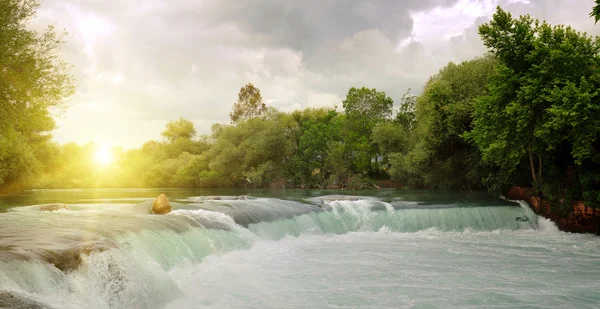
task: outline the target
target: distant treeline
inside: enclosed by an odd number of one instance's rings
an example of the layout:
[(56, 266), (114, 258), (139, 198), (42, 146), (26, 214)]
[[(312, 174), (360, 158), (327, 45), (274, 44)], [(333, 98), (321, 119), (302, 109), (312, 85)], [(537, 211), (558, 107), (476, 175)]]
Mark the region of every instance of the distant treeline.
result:
[[(0, 129), (0, 185), (43, 188), (110, 187), (256, 187), (359, 188), (372, 187), (376, 180), (390, 179), (408, 186), (468, 190), (487, 188), (496, 191), (515, 185), (531, 186), (560, 207), (577, 198), (594, 207), (600, 204), (600, 44), (598, 40), (565, 26), (553, 26), (524, 15), (516, 19), (499, 7), (491, 21), (480, 26), (479, 33), (489, 52), (481, 57), (458, 64), (450, 63), (429, 79), (419, 96), (404, 95), (393, 111), (394, 101), (383, 92), (367, 88), (350, 88), (339, 112), (336, 107), (308, 109), (285, 113), (264, 105), (260, 90), (250, 83), (243, 87), (230, 115), (231, 124), (214, 124), (211, 135), (198, 135), (192, 122), (182, 119), (169, 123), (162, 134), (164, 140), (146, 142), (139, 150), (114, 150), (115, 164), (98, 168), (92, 161), (94, 145), (79, 146), (75, 144), (57, 145), (50, 142), (48, 133), (54, 125), (47, 111), (71, 93), (71, 80), (62, 70), (65, 66), (55, 58), (53, 49), (41, 55), (31, 52), (33, 59), (43, 56), (54, 64), (30, 76), (30, 70), (16, 70), (23, 59), (12, 60), (9, 34), (0, 31), (0, 67), (3, 81), (10, 81), (0, 85), (3, 119)], [(36, 85), (42, 81), (49, 85), (37, 91), (17, 91), (31, 84)], [(48, 40), (47, 34), (31, 38), (32, 49)], [(23, 20), (17, 21), (18, 29), (24, 30)], [(3, 13), (2, 24), (11, 17)]]

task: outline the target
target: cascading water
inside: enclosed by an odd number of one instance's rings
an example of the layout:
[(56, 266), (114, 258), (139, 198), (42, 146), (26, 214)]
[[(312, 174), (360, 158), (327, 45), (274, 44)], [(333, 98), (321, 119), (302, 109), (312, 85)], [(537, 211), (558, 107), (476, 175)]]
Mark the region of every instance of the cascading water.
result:
[[(461, 238), (468, 234), (479, 233), (486, 235), (504, 233), (513, 237), (538, 234), (539, 227), (558, 235), (565, 235), (553, 229), (547, 221), (538, 226), (538, 218), (526, 205), (471, 207), (424, 207), (384, 202), (374, 198), (327, 197), (310, 199), (305, 203), (268, 198), (220, 199), (205, 200), (191, 197), (170, 214), (163, 216), (140, 213), (139, 207), (130, 204), (108, 207), (104, 205), (79, 205), (66, 211), (39, 212), (37, 206), (17, 208), (0, 216), (0, 289), (38, 301), (52, 308), (185, 308), (288, 307), (284, 303), (268, 302), (271, 296), (263, 294), (258, 302), (243, 291), (232, 292), (241, 303), (209, 300), (209, 296), (219, 292), (200, 283), (205, 280), (220, 284), (215, 271), (220, 269), (234, 287), (237, 281), (227, 269), (240, 267), (240, 289), (250, 289), (245, 282), (264, 275), (252, 272), (263, 264), (265, 276), (275, 275), (262, 260), (250, 265), (240, 260), (245, 257), (253, 259), (262, 254), (269, 258), (276, 258), (279, 248), (282, 260), (273, 263), (274, 267), (296, 267), (294, 256), (288, 256), (288, 250), (322, 242), (331, 243), (315, 254), (332, 254), (338, 240), (348, 245), (347, 240), (356, 237), (362, 245), (365, 235), (372, 235), (371, 246), (393, 235), (404, 235), (396, 239), (410, 249), (415, 239), (454, 237), (456, 248), (450, 247), (446, 250), (461, 250)], [(304, 266), (309, 273), (311, 266), (326, 267), (320, 270), (324, 272), (333, 266), (320, 259)], [(291, 307), (328, 307), (308, 300), (305, 306), (295, 301)], [(384, 262), (388, 257), (371, 248), (373, 254)], [(326, 255), (328, 259), (343, 260), (349, 258)], [(210, 264), (217, 268), (207, 270)], [(205, 298), (194, 299), (196, 294)], [(340, 306), (351, 308), (352, 304)]]

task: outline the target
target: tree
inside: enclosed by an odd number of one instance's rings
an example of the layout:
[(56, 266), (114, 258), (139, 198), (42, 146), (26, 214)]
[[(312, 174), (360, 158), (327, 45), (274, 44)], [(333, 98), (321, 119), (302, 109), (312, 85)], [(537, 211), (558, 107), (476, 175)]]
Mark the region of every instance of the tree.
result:
[(372, 120), (381, 120), (390, 118), (392, 114), (393, 101), (390, 97), (386, 96), (385, 92), (374, 89), (370, 89), (363, 87), (359, 89), (354, 87), (350, 88), (346, 97), (342, 103), (346, 113), (350, 118), (354, 118)]
[[(293, 154), (296, 148), (295, 142), (298, 129), (297, 123), (287, 114), (271, 111), (271, 115), (264, 119), (252, 118), (234, 125), (221, 126), (213, 134), (214, 142), (206, 154), (206, 158), (209, 163), (210, 176), (213, 180), (218, 178), (222, 186), (267, 186), (280, 181), (287, 175), (288, 168), (293, 166)], [(200, 182), (204, 181), (201, 177)]]
[[(376, 144), (371, 143), (372, 129), (379, 123), (385, 121), (390, 120), (392, 115), (393, 100), (385, 94), (385, 92), (374, 89), (369, 89), (365, 87), (359, 88), (351, 87), (346, 97), (342, 103), (345, 110), (345, 117), (340, 117), (341, 127), (341, 136), (346, 146), (342, 148), (349, 151), (353, 172), (366, 176), (367, 174), (376, 175), (380, 173), (380, 167), (378, 161), (378, 150)], [(336, 152), (343, 147), (337, 147)]]
[(600, 111), (598, 86), (600, 82), (600, 44), (586, 35), (564, 26), (554, 26), (533, 19), (528, 15), (516, 19), (498, 7), (492, 21), (480, 26), (479, 31), (484, 43), (500, 62), (491, 80), (489, 94), (478, 99), (476, 103), (474, 129), (468, 136), (477, 144), (485, 159), (499, 165), (505, 173), (511, 174), (524, 159), (528, 160), (533, 183), (539, 182), (542, 176), (544, 162), (552, 161), (558, 147), (567, 147), (573, 161), (578, 164), (592, 157), (593, 146), (600, 132)]
[(175, 141), (180, 138), (191, 139), (195, 137), (197, 133), (193, 123), (191, 121), (181, 118), (177, 121), (172, 121), (167, 124), (165, 130), (160, 134), (171, 142)]
[[(405, 132), (410, 132), (411, 136), (395, 147), (401, 151), (400, 145), (404, 144), (405, 151), (392, 152), (390, 161), (392, 166), (390, 172), (395, 179), (414, 185), (422, 185), (438, 188), (457, 188), (468, 189), (482, 186), (482, 179), (489, 171), (482, 162), (478, 150), (474, 144), (463, 139), (460, 135), (471, 130), (475, 99), (487, 93), (488, 78), (493, 72), (497, 61), (490, 55), (458, 64), (450, 63), (442, 69), (427, 82), (422, 93), (416, 99), (414, 117), (409, 126), (405, 125)], [(408, 116), (399, 117), (399, 123), (405, 123), (411, 116), (410, 112), (405, 112)], [(393, 136), (389, 132), (386, 136)]]
[(591, 14), (590, 12), (590, 17), (593, 17), (596, 24), (600, 19), (600, 0), (596, 0), (595, 2), (596, 4), (593, 8)]
[(230, 114), (231, 122), (236, 123), (241, 120), (261, 116), (266, 110), (266, 106), (263, 102), (263, 100), (259, 89), (255, 87), (252, 83), (249, 83), (240, 89), (238, 96), (238, 101), (234, 105)]
[(554, 26), (533, 19), (528, 15), (516, 18), (499, 8), (491, 21), (480, 26), (479, 31), (484, 43), (497, 58), (499, 62), (489, 84), (489, 93), (477, 99), (475, 105), (473, 128), (465, 137), (475, 142), (485, 160), (499, 167), (491, 179), (494, 187), (514, 185), (524, 167), (530, 170), (528, 181), (539, 193), (554, 202), (552, 206), (562, 206), (559, 210), (572, 211), (570, 200), (583, 199), (593, 207), (600, 207), (600, 180), (597, 176), (600, 172), (600, 90), (600, 41), (563, 25)]
[(330, 174), (331, 174), (330, 179), (331, 184), (343, 188), (346, 186), (349, 179), (352, 174), (352, 168), (351, 164), (352, 160), (351, 156), (351, 152), (346, 144), (340, 141), (332, 141), (327, 144), (326, 153), (325, 166)]
[(410, 131), (413, 127), (415, 120), (416, 115), (415, 114), (416, 100), (416, 96), (410, 95), (410, 89), (408, 89), (403, 95), (401, 99), (401, 103), (396, 115), (394, 121), (402, 126), (406, 131)]
[(56, 126), (48, 109), (64, 107), (65, 100), (74, 92), (74, 83), (67, 64), (58, 57), (59, 49), (64, 42), (63, 38), (65, 33), (57, 33), (51, 25), (42, 34), (27, 28), (27, 23), (36, 16), (39, 0), (5, 0), (0, 3), (0, 145), (12, 145), (9, 150), (0, 151), (0, 183), (8, 184), (22, 182), (24, 178), (39, 172), (37, 168), (44, 159), (38, 149), (42, 149), (50, 140), (50, 132)]
[(298, 143), (298, 149), (295, 156), (295, 172), (301, 176), (299, 180), (302, 185), (311, 185), (325, 186), (325, 181), (328, 176), (325, 167), (325, 162), (327, 158), (328, 143), (339, 138), (339, 127), (329, 121), (332, 120), (325, 118), (320, 121), (314, 121), (310, 120), (303, 123), (302, 128), (302, 134)]

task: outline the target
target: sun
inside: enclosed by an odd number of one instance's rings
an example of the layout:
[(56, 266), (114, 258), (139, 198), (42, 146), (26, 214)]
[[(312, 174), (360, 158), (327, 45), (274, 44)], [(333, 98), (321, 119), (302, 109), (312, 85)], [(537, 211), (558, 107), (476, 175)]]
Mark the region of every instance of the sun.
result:
[(111, 151), (108, 147), (102, 146), (96, 150), (96, 151), (94, 155), (94, 162), (99, 165), (107, 165), (113, 162), (114, 158)]

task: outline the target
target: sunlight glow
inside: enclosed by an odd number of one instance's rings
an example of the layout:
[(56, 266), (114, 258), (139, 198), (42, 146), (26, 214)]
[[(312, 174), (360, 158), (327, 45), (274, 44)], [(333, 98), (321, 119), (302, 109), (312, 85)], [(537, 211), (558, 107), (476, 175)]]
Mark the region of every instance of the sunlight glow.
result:
[(106, 165), (112, 163), (114, 160), (114, 158), (110, 149), (110, 148), (103, 146), (99, 147), (98, 147), (94, 155), (94, 162), (97, 164), (102, 165)]

